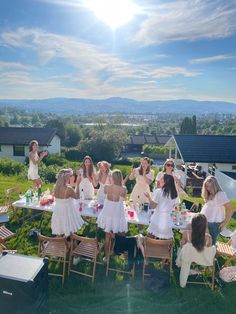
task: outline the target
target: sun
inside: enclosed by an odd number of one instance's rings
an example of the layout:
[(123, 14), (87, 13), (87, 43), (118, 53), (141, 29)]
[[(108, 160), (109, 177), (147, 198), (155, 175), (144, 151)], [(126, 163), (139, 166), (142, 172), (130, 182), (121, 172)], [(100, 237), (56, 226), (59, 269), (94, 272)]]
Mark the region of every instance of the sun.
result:
[(112, 28), (113, 30), (128, 23), (128, 22), (132, 20), (133, 16), (138, 13), (139, 13), (139, 7), (136, 5), (130, 0), (89, 0), (91, 1), (86, 1), (83, 3), (87, 6), (86, 7), (93, 11), (96, 16), (103, 22)]

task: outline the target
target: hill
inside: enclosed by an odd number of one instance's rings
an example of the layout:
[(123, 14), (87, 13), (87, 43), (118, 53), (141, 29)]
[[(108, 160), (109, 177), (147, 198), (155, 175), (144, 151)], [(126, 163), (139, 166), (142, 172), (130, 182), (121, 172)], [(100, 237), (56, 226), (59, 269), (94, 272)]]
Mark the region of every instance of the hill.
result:
[(162, 101), (158, 100), (154, 101), (139, 101), (131, 99), (114, 97), (102, 100), (73, 98), (56, 98), (31, 100), (27, 99), (13, 100), (14, 99), (0, 100), (0, 107), (10, 106), (21, 110), (42, 112), (44, 113), (49, 112), (59, 114), (78, 114), (101, 113), (173, 113), (194, 114), (198, 115), (203, 114), (215, 113), (224, 114), (236, 114), (236, 104), (227, 102), (215, 101), (199, 101), (182, 99), (184, 100), (172, 100)]

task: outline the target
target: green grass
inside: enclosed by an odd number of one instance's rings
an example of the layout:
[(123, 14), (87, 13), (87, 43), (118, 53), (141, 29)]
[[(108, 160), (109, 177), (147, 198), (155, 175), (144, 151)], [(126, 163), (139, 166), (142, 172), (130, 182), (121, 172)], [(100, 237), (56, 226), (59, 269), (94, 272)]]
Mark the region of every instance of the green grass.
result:
[[(108, 277), (105, 276), (105, 266), (98, 264), (96, 280), (93, 286), (89, 279), (73, 274), (66, 278), (64, 287), (62, 287), (60, 279), (50, 277), (49, 294), (50, 314), (71, 314), (75, 313), (90, 314), (108, 314), (119, 313), (153, 314), (157, 313), (178, 314), (189, 313), (194, 314), (200, 313), (207, 314), (213, 313), (220, 314), (224, 313), (228, 314), (235, 313), (236, 303), (236, 282), (217, 286), (215, 290), (213, 291), (206, 287), (198, 285), (190, 285), (183, 289), (179, 287), (178, 282), (179, 269), (175, 268), (170, 289), (164, 293), (153, 293), (144, 288), (141, 278), (141, 269), (137, 269), (135, 279), (133, 280), (127, 277), (117, 276), (113, 273), (109, 273)], [(37, 240), (28, 236), (29, 230), (34, 227), (41, 228), (43, 235), (51, 235), (50, 223), (51, 219), (51, 213), (46, 213), (43, 217), (42, 221), (38, 218), (23, 224), (19, 224), (16, 219), (12, 217), (8, 227), (12, 230), (16, 231), (16, 236), (8, 241), (9, 248), (17, 249), (19, 253), (30, 255), (37, 255)], [(22, 178), (0, 176), (0, 199), (2, 204), (4, 197), (4, 190), (10, 187), (19, 186), (24, 192), (30, 187), (30, 183)], [(95, 225), (84, 226), (80, 233), (92, 236), (95, 236)], [(130, 233), (132, 235), (139, 233), (138, 226), (132, 225)], [(229, 225), (236, 230), (236, 221), (232, 218)], [(98, 235), (99, 240), (104, 240), (104, 233), (99, 230)], [(176, 244), (178, 245), (180, 234), (176, 232)], [(18, 209), (18, 218), (22, 216), (22, 211)], [(52, 187), (52, 185), (44, 185), (43, 188)], [(195, 199), (195, 201), (203, 201), (200, 199)], [(15, 195), (16, 200), (19, 195)], [(236, 208), (236, 201), (234, 205)]]

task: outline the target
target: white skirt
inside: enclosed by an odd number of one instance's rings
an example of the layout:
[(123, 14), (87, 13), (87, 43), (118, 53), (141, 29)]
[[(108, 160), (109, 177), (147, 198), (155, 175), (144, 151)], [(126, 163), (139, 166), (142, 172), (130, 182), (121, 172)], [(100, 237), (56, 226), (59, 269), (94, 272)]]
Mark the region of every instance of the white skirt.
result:
[(102, 228), (105, 232), (114, 232), (112, 233), (127, 232), (128, 230), (128, 224), (126, 219), (125, 214), (123, 203), (123, 198), (122, 198), (117, 202), (111, 201), (106, 198), (105, 197), (104, 206), (101, 212), (98, 217), (97, 222), (98, 227)]
[(58, 235), (62, 235), (63, 234), (67, 236), (68, 236), (72, 233), (78, 231), (82, 226), (84, 222), (80, 214), (79, 208), (77, 208), (74, 199), (70, 198), (68, 199), (56, 199), (53, 208), (53, 213), (51, 222), (52, 234)]
[(147, 230), (148, 232), (149, 233), (161, 239), (169, 239), (173, 238), (172, 223), (172, 221), (171, 216), (169, 212), (161, 212), (157, 210), (156, 210), (153, 215), (152, 215), (150, 224)]

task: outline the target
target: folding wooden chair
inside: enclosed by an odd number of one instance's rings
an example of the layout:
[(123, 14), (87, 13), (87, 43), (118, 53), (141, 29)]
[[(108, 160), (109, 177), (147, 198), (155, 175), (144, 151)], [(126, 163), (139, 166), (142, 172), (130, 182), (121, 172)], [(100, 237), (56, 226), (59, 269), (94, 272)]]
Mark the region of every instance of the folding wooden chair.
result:
[(144, 255), (143, 272), (142, 277), (144, 281), (145, 276), (147, 276), (150, 274), (145, 273), (146, 266), (149, 264), (155, 264), (159, 258), (160, 260), (165, 261), (167, 260), (169, 263), (170, 274), (172, 272), (172, 268), (173, 248), (173, 243), (174, 243), (173, 239), (167, 240), (155, 239), (147, 237), (145, 237), (144, 240)]
[(12, 188), (6, 189), (5, 192), (5, 207), (7, 207), (8, 211), (8, 213), (11, 209), (13, 213), (14, 218), (15, 216), (15, 209), (12, 205), (12, 204), (14, 200), (14, 195), (18, 195), (22, 192), (21, 191), (19, 187), (14, 187)]
[(218, 241), (216, 243), (217, 252), (217, 256), (221, 256), (226, 258), (226, 260), (223, 266), (229, 266), (235, 259), (236, 261), (236, 253), (233, 249), (231, 245), (232, 241), (231, 239), (226, 243)]
[(58, 262), (63, 265), (62, 266), (62, 273), (49, 273), (49, 275), (54, 276), (61, 277), (62, 279), (62, 285), (64, 285), (66, 270), (67, 255), (69, 252), (69, 248), (68, 241), (63, 237), (47, 237), (42, 235), (38, 235), (39, 242), (38, 251), (38, 256), (43, 257), (49, 257), (49, 260), (57, 263)]
[[(98, 263), (97, 259), (99, 252), (100, 254), (101, 247), (96, 238), (91, 238), (79, 236), (75, 234), (74, 233), (71, 237), (71, 246), (69, 259), (68, 276), (71, 272), (88, 277), (92, 279), (92, 283), (94, 283), (96, 271), (96, 264)], [(79, 264), (83, 261), (87, 261), (91, 263), (92, 265), (92, 272), (88, 273), (84, 267), (84, 271), (80, 270), (78, 270), (78, 265), (76, 270), (74, 265), (73, 264), (73, 259), (79, 258)]]
[[(120, 273), (127, 274), (134, 278), (135, 273), (135, 269), (136, 247), (136, 238), (134, 237), (118, 236), (112, 237), (111, 235), (109, 242), (108, 249), (109, 253), (107, 261), (106, 274), (107, 277), (109, 271)], [(121, 253), (117, 253), (120, 255), (116, 255), (116, 250), (115, 246), (118, 244), (117, 241), (121, 241), (121, 249)], [(116, 263), (116, 266), (117, 267), (112, 267), (111, 264), (113, 262), (114, 265), (115, 261), (111, 261), (115, 258), (113, 257), (117, 257), (117, 259), (121, 258), (122, 259), (121, 263), (120, 262)], [(130, 251), (131, 249), (132, 260), (129, 260), (129, 255), (127, 247), (129, 245), (128, 241), (129, 242), (131, 243)], [(124, 250), (122, 250), (122, 249), (123, 244), (124, 246)], [(117, 264), (121, 264), (119, 268)], [(135, 245), (133, 245), (132, 242), (135, 242)], [(119, 248), (117, 248), (117, 251), (119, 251)]]
[(3, 225), (4, 226), (0, 226), (0, 245), (3, 249), (7, 249), (7, 248), (4, 243), (6, 241), (15, 235), (15, 233), (14, 233), (7, 228)]

